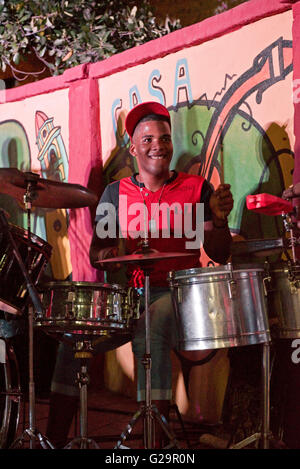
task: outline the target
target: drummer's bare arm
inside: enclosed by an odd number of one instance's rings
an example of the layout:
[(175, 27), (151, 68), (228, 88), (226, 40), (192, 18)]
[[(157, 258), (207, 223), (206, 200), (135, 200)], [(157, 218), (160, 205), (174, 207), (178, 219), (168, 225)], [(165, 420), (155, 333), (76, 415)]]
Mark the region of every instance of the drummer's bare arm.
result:
[(207, 255), (214, 261), (224, 265), (230, 256), (230, 248), (232, 240), (231, 234), (228, 225), (227, 218), (233, 207), (233, 200), (229, 184), (221, 184), (210, 197), (210, 206), (212, 213), (212, 221), (205, 222), (204, 227), (204, 248)]
[(102, 264), (98, 262), (101, 260), (116, 257), (118, 254), (118, 249), (117, 244), (119, 240), (110, 238), (100, 239), (97, 235), (95, 226), (93, 233), (92, 241), (90, 247), (89, 254), (91, 265), (95, 268), (102, 270), (115, 270), (119, 266), (115, 264)]

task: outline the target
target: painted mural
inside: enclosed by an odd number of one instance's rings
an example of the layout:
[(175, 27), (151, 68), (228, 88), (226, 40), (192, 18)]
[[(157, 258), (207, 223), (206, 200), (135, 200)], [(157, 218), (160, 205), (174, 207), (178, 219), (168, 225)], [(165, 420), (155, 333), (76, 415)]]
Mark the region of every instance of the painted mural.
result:
[[(276, 36), (278, 17), (271, 17), (222, 38), (222, 49), (218, 49), (219, 39), (213, 41), (213, 57), (211, 43), (206, 43), (120, 73), (116, 76), (100, 80), (99, 88), (102, 96), (100, 113), (102, 132), (111, 137), (102, 142), (105, 184), (128, 175), (137, 170), (128, 150), (129, 146), (128, 137), (124, 130), (124, 120), (128, 110), (141, 101), (156, 100), (167, 106), (171, 115), (174, 150), (172, 165), (175, 170), (204, 175), (215, 187), (221, 182), (231, 183), (235, 204), (228, 220), (231, 230), (239, 239), (276, 238), (284, 234), (282, 217), (271, 217), (251, 212), (246, 207), (246, 196), (250, 194), (267, 193), (280, 197), (284, 189), (291, 184), (294, 165), (293, 142), (293, 113), (291, 92), (292, 74), (293, 69), (291, 31), (288, 27), (285, 35)], [(240, 54), (237, 62), (237, 50), (244, 43), (247, 56)], [(111, 109), (111, 120), (104, 118), (105, 109)], [(114, 98), (111, 92), (106, 95), (108, 83), (111, 90), (119, 90)], [(210, 265), (211, 261), (204, 256), (201, 261)], [(259, 28), (264, 28), (264, 34), (256, 33)], [(282, 15), (289, 19), (289, 12)], [(228, 43), (228, 47), (224, 47), (224, 41)]]
[[(31, 113), (33, 120), (29, 128), (28, 123), (28, 118), (19, 120), (13, 119), (0, 122), (0, 167), (7, 168), (16, 168), (22, 171), (31, 171), (39, 174), (41, 178), (67, 182), (69, 165), (67, 152), (60, 126), (54, 125), (54, 117), (48, 117), (47, 113), (39, 109)], [(31, 231), (52, 246), (52, 254), (47, 274), (55, 279), (67, 279), (71, 273), (71, 267), (68, 236), (68, 212), (64, 209), (51, 210), (46, 208), (38, 208), (32, 207)], [(9, 222), (22, 228), (27, 228), (27, 214), (24, 206), (11, 196), (0, 193), (0, 203), (9, 216)], [(34, 134), (30, 131), (34, 128)]]

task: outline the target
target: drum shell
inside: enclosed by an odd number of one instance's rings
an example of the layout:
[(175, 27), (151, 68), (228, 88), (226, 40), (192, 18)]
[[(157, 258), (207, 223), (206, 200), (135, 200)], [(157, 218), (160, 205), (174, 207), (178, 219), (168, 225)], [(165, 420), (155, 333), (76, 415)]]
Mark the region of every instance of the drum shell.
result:
[(264, 279), (264, 268), (239, 266), (233, 270), (228, 266), (221, 266), (208, 268), (192, 269), (170, 273), (169, 280), (177, 323), (178, 337), (178, 347), (182, 350), (196, 350), (215, 349), (263, 343), (270, 341), (270, 336), (263, 279)]
[[(8, 235), (4, 234), (0, 238), (0, 309), (11, 314), (21, 315), (27, 305), (28, 297), (28, 292), (27, 283), (13, 251), (13, 247), (9, 239)], [(50, 259), (52, 248), (48, 243), (34, 234), (31, 234), (31, 240), (30, 245), (27, 236), (27, 231), (14, 225), (9, 224), (10, 230), (19, 252), (21, 258), (26, 270), (31, 269), (30, 276), (34, 285), (37, 284), (46, 266)], [(28, 249), (29, 245), (31, 247), (30, 254)]]
[(127, 290), (116, 284), (112, 285), (108, 284), (85, 282), (49, 282), (38, 286), (42, 304), (44, 311), (44, 316), (35, 318), (35, 326), (42, 327), (48, 332), (61, 334), (62, 333), (96, 335), (107, 335), (115, 332), (124, 333), (130, 332), (139, 314), (139, 305), (138, 298), (134, 290)]
[(290, 266), (286, 264), (277, 264), (275, 265), (271, 265), (269, 270), (270, 278), (270, 282), (267, 283), (267, 290), (268, 306), (270, 321), (275, 322), (274, 333), (277, 338), (300, 338), (300, 266)]

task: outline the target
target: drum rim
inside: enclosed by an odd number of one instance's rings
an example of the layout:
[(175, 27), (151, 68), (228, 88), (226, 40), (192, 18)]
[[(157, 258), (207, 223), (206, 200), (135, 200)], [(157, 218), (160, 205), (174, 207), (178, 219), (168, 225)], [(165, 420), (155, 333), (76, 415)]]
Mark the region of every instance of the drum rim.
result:
[(268, 269), (270, 273), (277, 272), (286, 272), (290, 271), (299, 273), (300, 275), (300, 265), (290, 265), (286, 262), (282, 261), (284, 262), (272, 263), (270, 263), (268, 267)]
[[(40, 252), (46, 251), (46, 253), (49, 258), (51, 257), (52, 249), (53, 249), (51, 245), (44, 239), (35, 234), (35, 233), (31, 232), (31, 242), (37, 250), (42, 251)], [(28, 231), (27, 229), (17, 225), (10, 223), (9, 222), (10, 229), (12, 228), (19, 233), (16, 235), (20, 234), (20, 238), (24, 239), (24, 237), (27, 241), (27, 237), (23, 235), (27, 235)]]
[(186, 278), (198, 277), (202, 276), (203, 277), (221, 275), (225, 275), (230, 276), (231, 273), (250, 272), (266, 272), (263, 266), (259, 264), (240, 264), (230, 267), (227, 263), (226, 265), (198, 268), (194, 268), (182, 270), (174, 271), (170, 271), (168, 277), (169, 281), (174, 279), (175, 280)]
[(48, 289), (56, 289), (52, 287), (58, 286), (56, 287), (58, 288), (69, 287), (71, 286), (77, 287), (92, 287), (96, 288), (101, 289), (101, 287), (107, 289), (112, 289), (122, 291), (127, 291), (126, 287), (124, 287), (118, 284), (112, 284), (99, 282), (77, 281), (51, 281), (49, 282), (42, 282), (37, 285), (37, 287), (39, 290), (43, 287), (48, 287)]

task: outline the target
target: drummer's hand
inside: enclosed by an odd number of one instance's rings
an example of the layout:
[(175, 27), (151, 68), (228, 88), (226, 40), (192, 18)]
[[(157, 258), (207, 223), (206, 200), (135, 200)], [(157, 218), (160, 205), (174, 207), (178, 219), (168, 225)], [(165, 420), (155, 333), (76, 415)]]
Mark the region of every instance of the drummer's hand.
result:
[[(114, 258), (118, 256), (118, 248), (116, 247), (111, 247), (100, 250), (98, 254), (98, 259), (99, 261)], [(111, 272), (116, 272), (120, 270), (121, 269), (121, 265), (122, 264), (113, 262), (111, 263), (106, 263), (102, 264), (102, 262), (98, 263), (98, 268)]]
[(227, 221), (227, 218), (230, 213), (232, 209), (234, 204), (232, 194), (230, 190), (230, 184), (221, 184), (213, 193), (210, 198), (210, 202), (209, 202), (213, 217), (214, 222), (217, 221), (223, 222)]
[(283, 199), (288, 199), (292, 198), (296, 196), (300, 196), (300, 183), (296, 183), (295, 185), (292, 185), (283, 191), (282, 196)]

